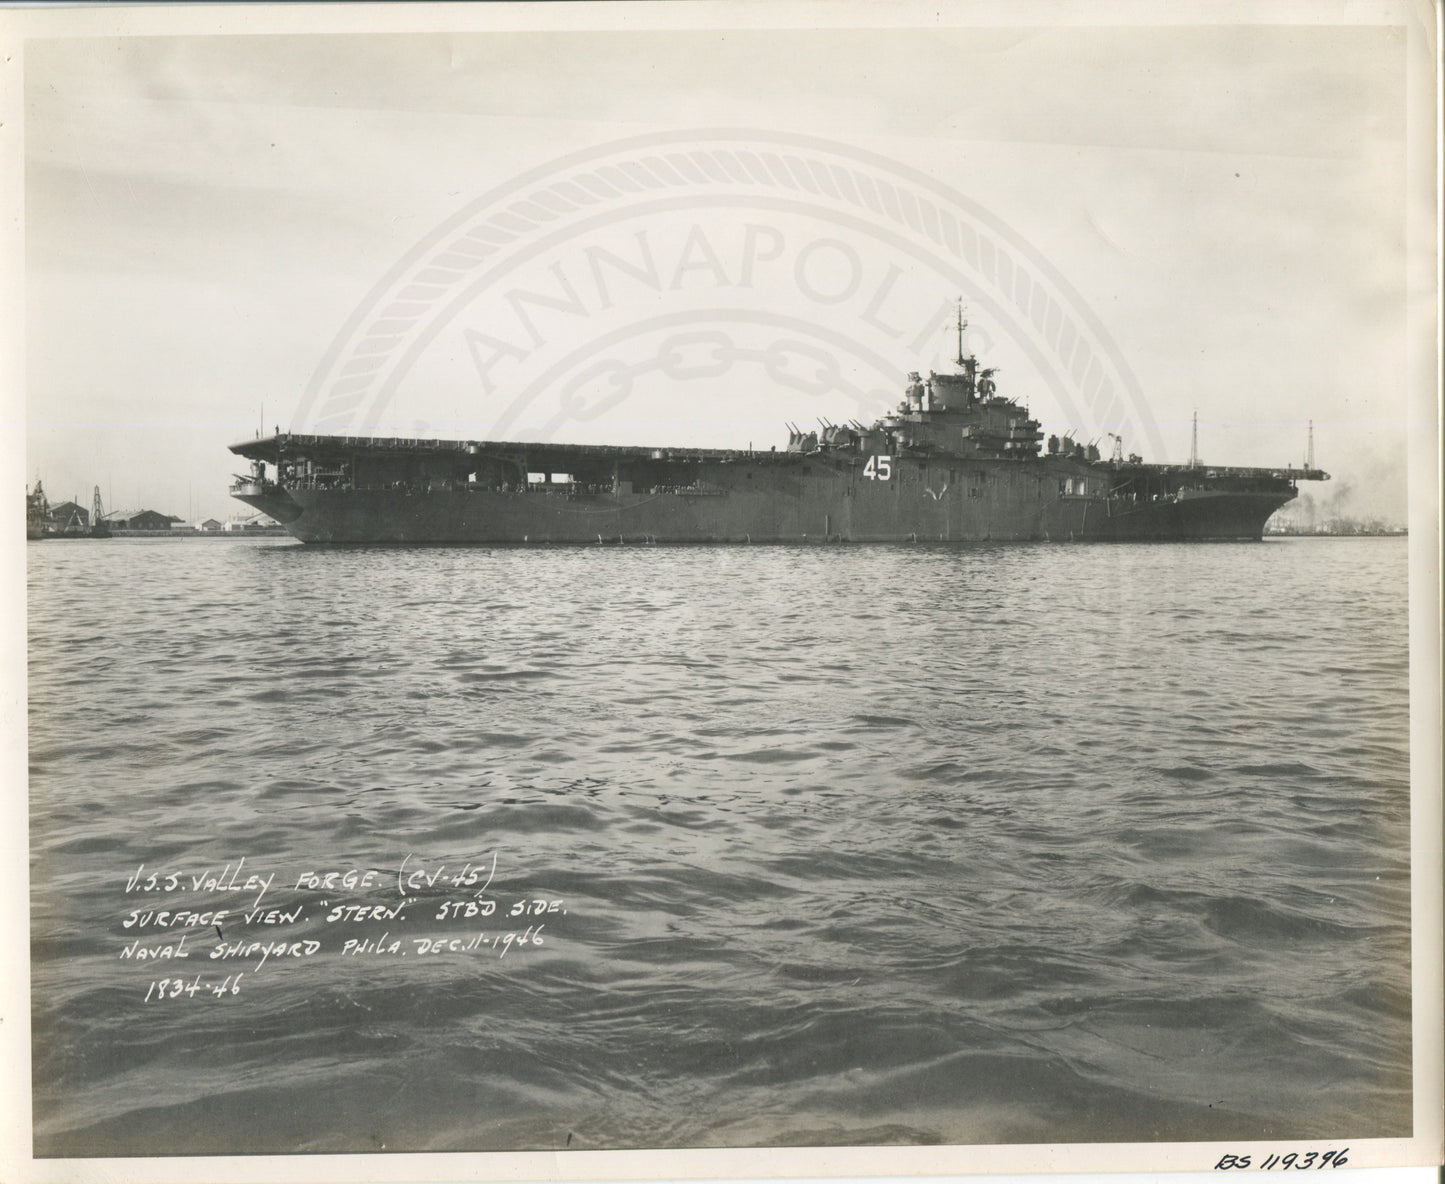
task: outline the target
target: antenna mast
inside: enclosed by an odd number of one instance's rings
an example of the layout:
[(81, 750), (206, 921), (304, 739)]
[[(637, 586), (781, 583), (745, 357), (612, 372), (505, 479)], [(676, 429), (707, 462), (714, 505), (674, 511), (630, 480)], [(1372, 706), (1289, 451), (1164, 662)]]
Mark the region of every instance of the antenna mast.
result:
[(963, 302), (961, 296), (957, 302), (958, 309), (957, 316), (957, 363), (961, 368), (964, 364), (963, 345), (963, 332), (967, 324), (963, 315)]
[(1310, 420), (1308, 430), (1308, 441), (1305, 468), (1312, 471), (1315, 467), (1315, 458), (1313, 434), (1313, 424)]
[(1197, 411), (1194, 411), (1193, 421), (1190, 463), (1190, 467), (1198, 467), (1200, 462), (1199, 460), (1197, 442)]

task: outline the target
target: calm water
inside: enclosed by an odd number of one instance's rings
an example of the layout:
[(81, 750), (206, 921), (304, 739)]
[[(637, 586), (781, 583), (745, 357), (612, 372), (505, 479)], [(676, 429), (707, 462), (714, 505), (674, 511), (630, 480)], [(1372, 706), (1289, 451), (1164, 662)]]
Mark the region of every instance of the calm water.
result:
[[(1409, 1134), (1406, 547), (1402, 540), (1276, 540), (1257, 545), (313, 550), (284, 541), (110, 540), (29, 545), (32, 962), (36, 1152), (50, 1154), (1238, 1139)], [(131, 910), (196, 911), (194, 923), (126, 927)], [(274, 875), (261, 907), (297, 917), (267, 926), (241, 883)], [(133, 941), (159, 950), (185, 936), (188, 959), (121, 957)], [(299, 877), (353, 869), (372, 882), (296, 888)], [(363, 920), (327, 918), (348, 906), (401, 911)], [(303, 952), (266, 958), (247, 948), (268, 941)]]

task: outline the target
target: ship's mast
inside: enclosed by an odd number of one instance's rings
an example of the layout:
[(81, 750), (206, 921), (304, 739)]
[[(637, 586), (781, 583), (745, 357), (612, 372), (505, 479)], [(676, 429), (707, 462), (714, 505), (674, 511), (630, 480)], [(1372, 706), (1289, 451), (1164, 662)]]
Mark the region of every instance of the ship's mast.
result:
[(963, 311), (963, 298), (959, 297), (957, 303), (957, 352), (956, 363), (963, 372), (965, 400), (966, 405), (971, 405), (977, 396), (976, 379), (977, 359), (973, 356), (964, 357), (963, 334), (968, 324)]
[(1195, 411), (1193, 417), (1192, 437), (1191, 444), (1190, 467), (1198, 467), (1200, 463), (1198, 454), (1197, 427), (1197, 411)]
[(1308, 440), (1305, 467), (1308, 470), (1313, 470), (1315, 466), (1315, 458), (1313, 434), (1313, 425), (1311, 420), (1308, 427)]

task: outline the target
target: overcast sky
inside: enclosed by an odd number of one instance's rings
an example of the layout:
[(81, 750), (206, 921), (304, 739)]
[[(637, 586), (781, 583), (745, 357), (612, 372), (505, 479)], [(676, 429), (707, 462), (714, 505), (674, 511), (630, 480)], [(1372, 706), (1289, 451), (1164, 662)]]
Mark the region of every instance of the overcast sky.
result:
[[(621, 137), (722, 127), (822, 137), (925, 174), (989, 212), (1044, 256), (1097, 318), (1134, 375), (1170, 454), (1145, 459), (1184, 460), (1191, 412), (1200, 411), (1201, 453), (1217, 463), (1299, 464), (1312, 419), (1318, 459), (1354, 511), (1404, 517), (1406, 221), (1405, 35), (1398, 27), (1336, 26), (597, 32), (95, 38), (29, 41), (24, 47), (26, 167), (27, 481), (42, 477), (53, 502), (100, 484), (109, 506), (222, 518), (240, 509), (224, 492), (236, 462), (225, 446), (272, 424), (290, 427), (327, 349), (376, 282), (435, 227), (508, 179)], [(397, 394), (386, 428), (451, 424), (456, 412), (426, 405), (463, 351), (459, 329)], [(739, 421), (723, 444), (784, 442), (781, 414), (776, 425)], [(589, 438), (636, 443), (637, 417), (588, 425)], [(502, 390), (475, 420), (494, 424), (507, 400)], [(1065, 410), (1031, 399), (1045, 419)]]

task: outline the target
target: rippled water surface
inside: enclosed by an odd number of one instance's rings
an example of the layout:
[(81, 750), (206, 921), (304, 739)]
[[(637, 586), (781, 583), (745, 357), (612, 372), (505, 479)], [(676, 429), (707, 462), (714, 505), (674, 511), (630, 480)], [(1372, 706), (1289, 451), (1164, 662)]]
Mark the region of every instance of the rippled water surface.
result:
[[(282, 540), (108, 540), (29, 545), (34, 1124), (37, 1154), (1244, 1139), (1406, 1135), (1410, 1129), (1406, 553), (1402, 540), (1279, 540), (1251, 545), (750, 548), (310, 549)], [(221, 925), (127, 926), (131, 910), (229, 910)], [(298, 919), (268, 926), (241, 885), (250, 874), (275, 877), (261, 903)], [(368, 886), (296, 887), (306, 873), (374, 871)], [(186, 958), (122, 958), (133, 941), (155, 949), (184, 938)], [(327, 920), (347, 905), (400, 911), (396, 917)], [(246, 948), (273, 941), (318, 951), (266, 959)]]

